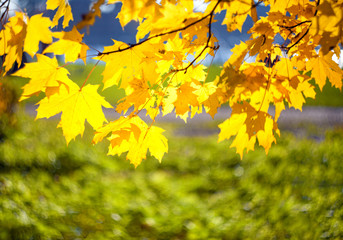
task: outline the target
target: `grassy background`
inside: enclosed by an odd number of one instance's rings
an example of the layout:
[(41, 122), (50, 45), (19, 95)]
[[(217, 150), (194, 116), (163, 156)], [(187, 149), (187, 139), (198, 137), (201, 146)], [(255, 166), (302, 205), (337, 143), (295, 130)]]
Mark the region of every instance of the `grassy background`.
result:
[(234, 149), (229, 149), (229, 142), (217, 144), (217, 136), (197, 137), (185, 137), (174, 135), (174, 131), (178, 126), (174, 124), (162, 125), (167, 131), (170, 149), (160, 165), (155, 159), (148, 158), (136, 169), (126, 161), (124, 157), (106, 157), (107, 142), (91, 147), (92, 131), (88, 128), (83, 139), (76, 139), (67, 148), (60, 129), (55, 128), (57, 124), (54, 120), (33, 122), (33, 118), (19, 113), (15, 127), (2, 127), (0, 146), (0, 239), (219, 239), (343, 239), (343, 148), (343, 131), (339, 129), (327, 132), (321, 142), (309, 138), (297, 139), (291, 134), (285, 133), (267, 156), (260, 147), (240, 160)]

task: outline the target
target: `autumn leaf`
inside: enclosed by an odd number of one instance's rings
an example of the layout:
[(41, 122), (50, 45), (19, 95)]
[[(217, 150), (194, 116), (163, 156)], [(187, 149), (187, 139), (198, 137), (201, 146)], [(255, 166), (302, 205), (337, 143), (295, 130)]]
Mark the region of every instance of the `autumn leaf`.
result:
[[(21, 96), (20, 101), (24, 100), (34, 95), (37, 95), (41, 92), (46, 92), (46, 89), (59, 87), (62, 83), (68, 87), (74, 83), (68, 78), (69, 72), (64, 68), (59, 66), (57, 61), (55, 57), (51, 59), (45, 55), (37, 54), (37, 62), (27, 63), (24, 68), (20, 69), (12, 75), (27, 78), (31, 78), (30, 82), (23, 87), (24, 90)], [(47, 97), (51, 96), (47, 93)]]
[(286, 78), (291, 81), (292, 79), (297, 77), (299, 74), (299, 73), (296, 68), (296, 67), (293, 63), (293, 62), (286, 58), (280, 58), (282, 59), (275, 64), (275, 68), (277, 72), (278, 75)]
[[(103, 81), (104, 85), (104, 89), (116, 85), (124, 88), (128, 87), (130, 82), (134, 79), (135, 74), (142, 74), (141, 66), (141, 62), (145, 55), (137, 49), (133, 50), (122, 51), (120, 50), (130, 47), (125, 43), (114, 40), (114, 46), (104, 47), (104, 52), (110, 54), (105, 54), (102, 56), (94, 58), (106, 62), (105, 68), (102, 74), (104, 76)], [(114, 53), (108, 53), (114, 51), (118, 51)]]
[(335, 46), (340, 43), (342, 44), (343, 38), (342, 34), (343, 28), (343, 20), (342, 22), (343, 14), (342, 10), (343, 4), (341, 1), (335, 1), (326, 0), (318, 2), (319, 6), (317, 8), (317, 13), (311, 20), (312, 24), (309, 30), (311, 34), (316, 35), (321, 37), (319, 43), (321, 47), (321, 50), (325, 56)]
[(280, 134), (276, 123), (273, 119), (271, 115), (266, 112), (256, 109), (247, 102), (243, 102), (243, 104), (234, 104), (232, 107), (232, 114), (230, 118), (219, 125), (220, 130), (221, 129), (218, 140), (219, 142), (224, 140), (229, 139), (233, 136), (236, 136), (230, 147), (235, 147), (238, 153), (242, 159), (244, 150), (247, 152), (251, 150), (254, 150), (254, 146), (257, 138), (260, 145), (264, 147), (267, 154), (273, 142), (277, 142), (274, 136), (274, 133)]
[(58, 24), (59, 19), (63, 17), (63, 28), (65, 28), (69, 26), (69, 22), (72, 21), (73, 21), (73, 17), (70, 5), (68, 0), (47, 0), (46, 4), (46, 8), (49, 10), (53, 10), (57, 9), (57, 11), (54, 16), (52, 23), (52, 27), (57, 26)]
[(203, 104), (205, 107), (206, 112), (213, 118), (222, 104), (221, 98), (222, 100), (223, 98), (223, 94), (221, 90), (217, 89), (213, 94), (209, 95), (208, 99), (207, 100), (203, 102)]
[[(317, 1), (281, 0), (255, 1), (252, 0), (206, 1), (201, 12), (194, 8), (194, 2), (187, 0), (158, 1), (152, 0), (96, 0), (89, 11), (71, 31), (51, 31), (63, 17), (63, 28), (73, 19), (68, 0), (46, 0), (47, 9), (57, 11), (52, 21), (40, 13), (29, 18), (26, 14), (17, 13), (6, 22), (7, 15), (3, 13), (3, 27), (0, 33), (0, 54), (4, 60), (2, 73), (8, 72), (15, 63), (21, 64), (23, 51), (35, 59), (14, 75), (31, 79), (23, 88), (22, 100), (37, 94), (45, 94), (46, 98), (39, 102), (38, 118), (48, 117), (61, 113), (60, 125), (68, 142), (83, 132), (85, 119), (97, 130), (93, 140), (94, 144), (107, 137), (110, 142), (109, 153), (119, 155), (127, 151), (127, 159), (136, 166), (145, 158), (148, 152), (160, 161), (167, 149), (166, 141), (161, 129), (153, 127), (159, 113), (164, 116), (175, 111), (176, 116), (184, 120), (204, 112), (214, 117), (218, 108), (224, 104), (231, 107), (232, 115), (220, 125), (219, 141), (233, 138), (232, 146), (242, 158), (244, 152), (254, 150), (257, 141), (267, 152), (276, 140), (275, 136), (280, 134), (277, 123), (282, 112), (291, 107), (301, 110), (307, 99), (316, 97), (314, 82), (322, 89), (327, 80), (341, 90), (343, 71), (332, 59), (334, 53), (338, 58), (341, 53), (343, 25), (342, 1), (328, 0)], [(37, 53), (40, 43), (51, 44), (42, 52), (65, 56), (67, 64), (80, 59), (86, 60), (88, 47), (82, 42), (83, 36), (76, 30), (94, 24), (96, 17), (101, 17), (101, 6), (106, 3), (110, 4), (123, 3), (117, 18), (123, 28), (131, 21), (138, 22), (136, 41), (127, 43), (114, 40), (112, 46), (107, 46), (93, 58), (104, 63), (103, 78), (103, 90), (114, 86), (123, 90), (125, 96), (116, 103), (116, 111), (129, 117), (122, 117), (102, 127), (106, 121), (101, 108), (110, 106), (97, 91), (98, 85), (87, 85), (87, 78), (81, 88), (69, 79), (69, 73), (64, 67), (59, 66), (55, 57), (49, 58)], [(207, 68), (202, 63), (213, 61), (221, 42), (213, 24), (219, 19), (217, 14), (222, 14), (224, 19), (220, 24), (229, 31), (242, 30), (245, 23), (248, 28), (249, 39), (233, 47), (229, 59), (224, 63), (220, 76), (210, 81)], [(152, 120), (150, 127), (138, 117), (137, 113), (146, 113)], [(258, 16), (260, 4), (269, 9), (265, 16)], [(246, 23), (249, 16), (254, 20), (252, 26)], [(271, 106), (275, 106), (275, 115), (269, 114)], [(96, 66), (88, 73), (90, 77)], [(52, 44), (52, 37), (58, 39)]]
[(340, 89), (342, 88), (342, 84), (343, 70), (338, 67), (336, 63), (333, 62), (332, 57), (333, 53), (331, 52), (326, 55), (321, 54), (317, 57), (312, 58), (311, 60), (307, 62), (306, 67), (308, 71), (311, 71), (311, 75), (315, 80), (321, 90), (326, 83), (327, 78), (331, 83), (332, 85)]
[(118, 2), (122, 2), (123, 6), (121, 11), (120, 12), (117, 17), (120, 19), (120, 23), (122, 27), (126, 26), (132, 20), (141, 22), (144, 18), (147, 18), (155, 15), (160, 16), (162, 15), (158, 14), (159, 5), (156, 1), (150, 0), (135, 1), (127, 0), (108, 0), (108, 4), (113, 4)]
[(254, 56), (259, 53), (261, 48), (264, 44), (266, 40), (264, 35), (263, 37), (263, 35), (251, 40), (246, 41), (249, 49), (249, 54), (250, 56)]
[(190, 110), (190, 106), (194, 106), (194, 107), (199, 105), (199, 103), (197, 99), (197, 95), (193, 93), (196, 89), (191, 86), (190, 83), (186, 83), (182, 85), (177, 89), (177, 98), (175, 102), (173, 103), (175, 108), (175, 111), (177, 115), (183, 115), (186, 113)]
[(217, 88), (214, 82), (210, 82), (202, 84), (201, 84), (198, 89), (194, 93), (198, 96), (198, 100), (201, 105), (202, 103), (204, 107), (206, 112), (211, 115), (213, 119), (216, 113), (217, 113), (217, 109), (220, 107), (223, 100), (223, 93), (221, 89)]
[(43, 14), (39, 14), (32, 16), (28, 21), (27, 32), (24, 45), (24, 51), (28, 53), (31, 57), (33, 57), (39, 49), (39, 42), (42, 42), (46, 44), (50, 44), (52, 41), (52, 34), (50, 30), (52, 23), (50, 19), (46, 17), (43, 17)]
[(236, 1), (223, 1), (220, 5), (217, 11), (221, 11), (226, 8), (226, 14), (223, 20), (223, 24), (227, 26), (227, 30), (230, 32), (236, 30), (242, 31), (242, 28), (245, 21), (248, 15), (251, 15), (254, 19), (255, 22), (257, 18), (256, 13), (253, 9), (254, 3), (254, 1), (248, 0), (240, 0)]
[(61, 112), (61, 120), (58, 125), (58, 126), (62, 128), (67, 144), (78, 135), (83, 136), (85, 120), (95, 129), (99, 128), (107, 121), (102, 110), (102, 106), (108, 108), (112, 108), (112, 106), (99, 95), (97, 91), (99, 85), (87, 85), (80, 89), (76, 84), (70, 84), (68, 87), (61, 85), (59, 92), (47, 98), (42, 99), (38, 104), (37, 115), (36, 119), (43, 118), (49, 118)]
[(24, 13), (16, 12), (14, 16), (12, 16), (1, 31), (0, 34), (0, 55), (2, 56), (6, 55), (4, 61), (3, 66), (5, 66), (5, 73), (9, 71), (12, 67), (15, 62), (17, 62), (19, 68), (22, 62), (23, 48), (27, 30), (27, 25), (25, 21), (27, 17)]
[(246, 43), (242, 42), (238, 45), (234, 45), (236, 46), (231, 50), (233, 53), (230, 58), (228, 62), (230, 64), (236, 68), (239, 68), (241, 65), (245, 57), (248, 52), (248, 46)]
[(168, 152), (168, 148), (167, 139), (162, 134), (164, 130), (154, 126), (149, 127), (137, 116), (133, 117), (121, 117), (115, 121), (109, 123), (98, 129), (97, 130), (93, 139), (93, 143), (95, 144), (103, 140), (107, 135), (112, 134), (108, 138), (111, 144), (110, 145), (108, 155), (116, 155), (120, 156), (122, 153), (127, 152), (126, 160), (128, 160), (136, 167), (140, 164), (142, 160), (146, 159), (147, 152), (149, 149), (150, 154), (161, 162), (163, 155)]
[[(145, 7), (151, 8), (154, 14), (150, 16), (145, 15), (147, 19), (146, 19), (140, 24), (138, 28), (138, 32), (136, 38), (137, 40), (142, 39), (149, 33), (153, 35), (161, 33), (170, 28), (169, 23), (172, 22), (174, 26), (178, 26), (178, 28), (185, 26), (191, 22), (198, 20), (201, 14), (193, 12), (194, 5), (193, 1), (186, 1), (182, 0), (176, 5), (167, 1), (165, 1), (162, 7), (150, 0), (145, 3)], [(147, 10), (145, 9), (140, 9), (140, 15)], [(124, 18), (121, 14), (118, 17), (120, 20)], [(144, 18), (139, 17), (140, 21)], [(135, 5), (137, 4), (135, 1)], [(122, 13), (125, 14), (125, 12)]]
[(120, 113), (123, 112), (127, 113), (126, 112), (130, 106), (135, 106), (135, 111), (138, 111), (140, 107), (141, 106), (146, 103), (146, 102), (151, 96), (149, 87), (146, 80), (142, 78), (141, 79), (137, 78), (135, 79), (134, 79), (129, 83), (132, 89), (132, 92), (125, 97), (124, 101), (117, 106), (116, 111)]
[(73, 62), (77, 60), (78, 59), (82, 59), (86, 64), (87, 51), (89, 48), (86, 44), (82, 43), (83, 35), (84, 34), (80, 34), (77, 30), (76, 27), (72, 27), (74, 28), (69, 32), (57, 32), (53, 33), (53, 37), (58, 38), (60, 39), (58, 41), (53, 43), (46, 48), (43, 53), (53, 53), (56, 55), (60, 55), (65, 54), (65, 62)]
[(230, 147), (236, 147), (236, 151), (241, 157), (242, 159), (244, 149), (253, 150), (255, 144), (256, 138), (254, 137), (249, 140), (249, 136), (246, 132), (246, 125), (244, 125), (244, 123), (246, 119), (246, 115), (247, 114), (244, 113), (240, 114), (233, 114), (230, 118), (226, 120), (222, 123), (218, 125), (221, 131), (220, 131), (219, 135), (218, 142), (220, 142), (226, 139), (230, 139), (231, 136), (236, 136), (235, 140), (232, 143)]

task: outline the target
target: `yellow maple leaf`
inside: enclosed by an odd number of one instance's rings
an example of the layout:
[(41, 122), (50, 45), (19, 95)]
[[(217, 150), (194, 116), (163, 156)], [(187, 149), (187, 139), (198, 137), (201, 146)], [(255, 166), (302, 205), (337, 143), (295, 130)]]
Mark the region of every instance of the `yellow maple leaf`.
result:
[(112, 108), (112, 106), (99, 95), (97, 91), (99, 85), (87, 85), (80, 89), (75, 83), (66, 87), (65, 85), (61, 85), (59, 92), (47, 98), (42, 99), (38, 104), (37, 115), (36, 119), (43, 118), (49, 118), (61, 112), (61, 120), (57, 126), (62, 128), (67, 144), (78, 135), (83, 136), (85, 120), (95, 129), (99, 128), (107, 121), (102, 110), (102, 106), (108, 108)]
[(104, 48), (104, 53), (115, 51), (118, 52), (108, 54), (104, 54), (99, 57), (94, 58), (99, 59), (107, 63), (102, 74), (103, 76), (104, 89), (105, 89), (114, 85), (118, 85), (122, 88), (128, 88), (129, 84), (135, 77), (135, 75), (142, 73), (142, 61), (145, 56), (146, 55), (141, 52), (140, 48), (136, 47), (133, 49), (129, 49), (122, 51), (120, 50), (130, 47), (127, 44), (122, 42), (113, 40), (115, 45)]
[(297, 77), (299, 74), (299, 73), (296, 69), (296, 67), (290, 59), (286, 58), (281, 58), (275, 65), (275, 69), (277, 70), (277, 74), (290, 80)]
[(216, 90), (213, 94), (209, 95), (208, 99), (207, 100), (203, 102), (203, 104), (205, 107), (206, 112), (211, 115), (211, 116), (213, 119), (216, 113), (217, 113), (217, 109), (222, 105), (222, 100), (224, 96), (222, 90), (218, 89), (216, 89)]
[(234, 104), (232, 107), (232, 114), (239, 114), (243, 113), (247, 114), (245, 121), (245, 125), (247, 126), (247, 130), (246, 131), (249, 137), (249, 138), (257, 134), (257, 132), (264, 129), (265, 121), (268, 115), (265, 111), (261, 111), (255, 108), (250, 104), (245, 101), (244, 100), (243, 104)]
[(257, 138), (260, 145), (264, 147), (267, 153), (270, 148), (272, 143), (277, 141), (274, 136), (274, 132), (279, 133), (276, 122), (273, 120), (272, 116), (265, 112), (257, 110), (248, 103), (244, 101), (242, 105), (237, 103), (232, 106), (232, 113), (231, 117), (219, 125), (220, 130), (218, 141), (222, 141), (236, 135), (236, 136), (230, 147), (235, 147), (238, 154), (243, 158), (243, 152), (246, 148), (246, 152), (254, 150), (254, 146)]
[(229, 119), (226, 119), (223, 123), (219, 124), (219, 128), (221, 129), (218, 140), (220, 142), (226, 139), (228, 139), (237, 134), (240, 128), (244, 125), (246, 118), (246, 113), (241, 113), (243, 114), (232, 114)]
[(279, 118), (282, 111), (285, 110), (285, 106), (284, 101), (278, 101), (274, 103), (275, 107), (275, 113), (274, 117), (276, 123), (277, 122)]
[(161, 134), (165, 131), (159, 127), (151, 126), (153, 127), (143, 129), (138, 140), (131, 134), (130, 140), (124, 144), (120, 146), (115, 146), (110, 149), (109, 152), (110, 155), (114, 155), (119, 154), (123, 152), (128, 152), (126, 157), (136, 168), (142, 161), (142, 160), (146, 159), (148, 149), (152, 157), (155, 157), (160, 163), (164, 155), (168, 150), (167, 139)]
[(240, 128), (235, 138), (230, 146), (232, 148), (236, 148), (236, 151), (240, 156), (242, 160), (244, 151), (245, 149), (247, 154), (250, 150), (253, 151), (255, 146), (256, 140), (256, 136), (249, 137), (249, 136), (247, 133), (247, 127), (245, 124), (244, 126)]
[(250, 0), (240, 0), (236, 1), (223, 1), (216, 10), (216, 12), (219, 12), (225, 9), (226, 10), (226, 14), (223, 20), (223, 24), (227, 24), (227, 30), (230, 32), (236, 30), (242, 31), (242, 28), (245, 21), (248, 15), (251, 15), (254, 19), (255, 20), (257, 19), (256, 8), (254, 11), (254, 1)]
[(279, 0), (270, 0), (269, 2), (271, 6), (271, 12), (279, 12), (283, 14), (285, 14), (287, 10), (287, 8), (292, 6), (293, 5), (299, 5), (297, 4), (301, 1), (297, 0), (291, 0), (287, 1)]
[(128, 109), (128, 108), (134, 105), (135, 107), (136, 112), (139, 108), (139, 107), (146, 103), (146, 102), (151, 96), (150, 90), (146, 80), (142, 78), (135, 78), (129, 83), (131, 88), (133, 89), (133, 91), (125, 97), (125, 100), (117, 106), (116, 111), (120, 113), (120, 112), (124, 111), (125, 113)]
[(103, 140), (107, 135), (111, 133), (110, 137), (107, 138), (111, 143), (109, 147), (109, 155), (120, 155), (125, 152), (127, 152), (126, 159), (130, 161), (136, 167), (140, 164), (143, 159), (146, 159), (147, 152), (149, 149), (150, 154), (161, 162), (163, 155), (168, 152), (168, 148), (167, 139), (162, 134), (165, 130), (154, 126), (148, 127), (146, 123), (137, 116), (127, 118), (125, 117), (121, 117), (115, 121), (111, 122), (96, 130), (93, 142), (95, 144)]
[(257, 138), (260, 146), (262, 146), (265, 150), (266, 154), (268, 154), (269, 150), (271, 147), (272, 143), (276, 143), (276, 140), (273, 131), (274, 129), (279, 135), (279, 131), (277, 128), (276, 124), (271, 117), (266, 117), (265, 122), (264, 129), (257, 132)]
[(12, 67), (15, 62), (17, 62), (18, 66), (21, 66), (22, 60), (23, 48), (26, 35), (27, 25), (25, 21), (27, 15), (23, 13), (17, 12), (16, 11), (15, 15), (10, 18), (3, 29), (1, 30), (0, 35), (0, 56), (6, 55), (3, 64), (5, 67), (5, 73), (9, 71)]
[(28, 21), (27, 32), (24, 45), (24, 51), (28, 53), (31, 57), (33, 57), (39, 49), (39, 43), (40, 41), (46, 44), (50, 44), (52, 41), (52, 34), (50, 30), (50, 28), (52, 23), (50, 19), (42, 16), (44, 14), (39, 14), (32, 16)]
[(312, 24), (309, 31), (312, 35), (316, 35), (320, 37), (319, 43), (324, 54), (325, 55), (333, 48), (340, 43), (342, 44), (343, 40), (342, 32), (343, 28), (343, 5), (342, 1), (325, 0), (318, 2), (319, 6), (317, 8), (317, 14), (313, 16), (312, 20)]
[(328, 78), (332, 85), (340, 89), (341, 89), (342, 85), (343, 70), (338, 67), (338, 66), (332, 59), (333, 52), (329, 52), (329, 53), (323, 56), (324, 55), (320, 52), (318, 57), (311, 58), (306, 64), (306, 67), (307, 71), (312, 71), (311, 75), (315, 80), (321, 91), (326, 82), (327, 78)]
[(113, 4), (118, 2), (122, 2), (123, 5), (121, 10), (117, 17), (118, 17), (121, 25), (123, 27), (133, 20), (135, 21), (142, 22), (144, 18), (148, 18), (152, 16), (160, 16), (158, 10), (160, 7), (158, 3), (156, 1), (152, 0), (143, 0), (139, 1), (125, 0), (108, 0), (108, 4)]
[(177, 90), (177, 100), (173, 103), (175, 108), (175, 111), (177, 115), (183, 115), (188, 112), (189, 112), (190, 108), (188, 107), (193, 106), (195, 106), (194, 107), (199, 105), (199, 103), (197, 99), (197, 95), (193, 93), (196, 89), (189, 85), (191, 84), (189, 82), (180, 86)]
[[(27, 78), (31, 78), (30, 82), (23, 87), (24, 90), (20, 99), (20, 101), (24, 100), (28, 98), (41, 92), (46, 92), (47, 88), (52, 88), (59, 87), (61, 83), (67, 86), (74, 84), (68, 77), (69, 73), (65, 68), (59, 66), (57, 61), (55, 57), (51, 59), (45, 55), (37, 54), (37, 62), (27, 63), (24, 68), (20, 69), (12, 75)], [(50, 95), (49, 93), (45, 94), (49, 97)]]
[(75, 26), (74, 26), (72, 30), (68, 32), (59, 32), (53, 33), (54, 38), (59, 38), (59, 40), (58, 41), (53, 43), (46, 48), (43, 53), (53, 53), (56, 55), (60, 55), (65, 54), (65, 62), (73, 62), (77, 60), (78, 59), (82, 59), (86, 64), (87, 51), (89, 48), (86, 44), (82, 43), (83, 36), (84, 35), (79, 33)]
[(294, 108), (299, 110), (302, 111), (302, 107), (305, 102), (304, 96), (303, 96), (302, 92), (295, 89), (295, 90), (290, 91), (289, 96), (289, 107), (294, 107)]
[(73, 17), (70, 5), (68, 0), (47, 0), (46, 4), (46, 8), (49, 10), (55, 10), (57, 7), (58, 9), (55, 15), (54, 16), (52, 23), (52, 27), (57, 26), (60, 18), (64, 17), (63, 22), (63, 28), (65, 28), (69, 26), (69, 22), (72, 21), (73, 21)]
[(214, 116), (217, 112), (217, 110), (221, 105), (223, 97), (223, 93), (221, 89), (217, 88), (214, 82), (209, 82), (201, 85), (197, 91), (195, 91), (198, 98), (199, 103), (203, 104), (204, 107), (206, 112), (210, 114), (213, 119), (215, 117)]
[(233, 54), (230, 57), (227, 63), (231, 64), (233, 66), (237, 69), (240, 67), (245, 57), (248, 52), (248, 46), (246, 43), (242, 42), (241, 41), (239, 45), (235, 45), (235, 47), (231, 50)]
[(265, 41), (266, 40), (264, 36), (260, 36), (256, 38), (251, 40), (247, 41), (248, 48), (250, 49), (249, 51), (249, 55), (252, 56), (254, 56), (259, 53), (261, 46), (264, 45)]
[(120, 118), (114, 121), (112, 121), (104, 125), (97, 129), (94, 135), (92, 142), (94, 144), (96, 144), (100, 142), (106, 137), (110, 134), (109, 133), (122, 130), (128, 127), (130, 127), (130, 124), (127, 124), (131, 118), (129, 118), (121, 116)]
[[(159, 5), (152, 0), (148, 0), (146, 4), (148, 7), (153, 8), (154, 14), (146, 14), (149, 12), (140, 10), (140, 16), (144, 16), (144, 20), (137, 28), (138, 32), (136, 37), (137, 41), (144, 38), (149, 32), (152, 36), (167, 30), (172, 29), (176, 26), (179, 28), (181, 28), (197, 20), (201, 17), (201, 13), (197, 13), (193, 12), (194, 5), (192, 1), (185, 0), (180, 0), (177, 4), (167, 1), (165, 1), (163, 5)], [(171, 25), (171, 21), (173, 24)]]
[(231, 138), (231, 136), (236, 136), (230, 147), (235, 147), (237, 152), (240, 156), (242, 159), (244, 149), (251, 150), (253, 150), (255, 145), (256, 137), (254, 136), (250, 138), (246, 132), (247, 128), (246, 124), (245, 126), (245, 121), (247, 116), (246, 112), (241, 114), (232, 114), (230, 118), (226, 120), (222, 123), (218, 125), (221, 131), (220, 130), (218, 141), (219, 142), (223, 141), (223, 140)]
[(162, 105), (162, 115), (164, 116), (170, 113), (174, 110), (174, 104), (173, 104), (177, 99), (177, 92), (175, 87), (168, 87), (166, 90), (164, 100), (163, 98)]

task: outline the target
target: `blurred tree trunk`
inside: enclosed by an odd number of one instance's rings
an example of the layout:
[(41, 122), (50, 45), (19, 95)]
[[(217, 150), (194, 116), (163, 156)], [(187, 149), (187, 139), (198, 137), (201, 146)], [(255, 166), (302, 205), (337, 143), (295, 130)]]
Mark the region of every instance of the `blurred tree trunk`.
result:
[(12, 128), (15, 127), (16, 121), (16, 119), (15, 112), (18, 101), (18, 96), (14, 88), (9, 85), (4, 83), (0, 83), (0, 141), (3, 141), (6, 137), (6, 133), (8, 129), (8, 128)]

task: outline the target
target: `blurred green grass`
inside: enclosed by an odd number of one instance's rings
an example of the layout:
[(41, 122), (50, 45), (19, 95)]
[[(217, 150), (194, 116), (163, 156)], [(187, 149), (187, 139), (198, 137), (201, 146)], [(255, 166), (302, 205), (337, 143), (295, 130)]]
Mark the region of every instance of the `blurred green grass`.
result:
[[(332, 87), (328, 82), (324, 87), (322, 92), (317, 86), (315, 90), (316, 92), (316, 99), (306, 99), (305, 106), (320, 106), (339, 107), (343, 107), (343, 93), (339, 89)], [(104, 69), (104, 65), (97, 65), (87, 81), (87, 83), (92, 84), (100, 84), (99, 92), (105, 97), (105, 99), (113, 105), (115, 105), (119, 99), (125, 96), (124, 90), (118, 88), (114, 86), (103, 90), (102, 77), (101, 73)], [(70, 78), (74, 81), (80, 86), (81, 86), (94, 66), (93, 64), (89, 64), (85, 66), (76, 64), (72, 64), (65, 67), (71, 72)], [(19, 89), (24, 86), (29, 80), (15, 77), (10, 77), (10, 81), (12, 85), (17, 91), (19, 96), (23, 90)], [(206, 81), (212, 81), (219, 75), (221, 70), (221, 66), (217, 65), (212, 65), (206, 70), (209, 73)], [(24, 102), (34, 104), (43, 97), (43, 94), (37, 97), (32, 97)]]
[(3, 127), (0, 144), (0, 239), (183, 239), (343, 239), (343, 233), (343, 130), (339, 129), (327, 132), (322, 142), (307, 138), (297, 139), (291, 134), (285, 133), (271, 149), (267, 157), (260, 147), (240, 160), (234, 149), (229, 149), (230, 142), (217, 143), (217, 136), (197, 137), (174, 136), (175, 124), (161, 125), (167, 129), (170, 150), (161, 163), (149, 157), (136, 169), (126, 161), (124, 156), (118, 157), (106, 156), (107, 142), (91, 146), (92, 131), (88, 127), (83, 139), (71, 142), (67, 148), (56, 121), (33, 121), (32, 117), (19, 113), (15, 128)]

